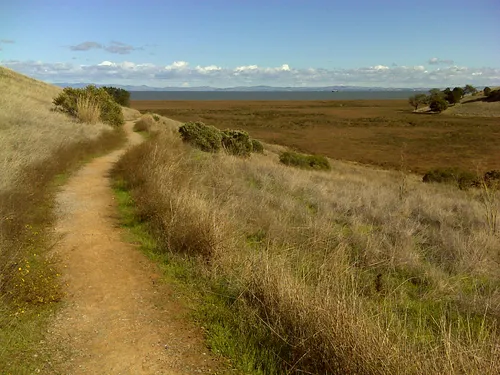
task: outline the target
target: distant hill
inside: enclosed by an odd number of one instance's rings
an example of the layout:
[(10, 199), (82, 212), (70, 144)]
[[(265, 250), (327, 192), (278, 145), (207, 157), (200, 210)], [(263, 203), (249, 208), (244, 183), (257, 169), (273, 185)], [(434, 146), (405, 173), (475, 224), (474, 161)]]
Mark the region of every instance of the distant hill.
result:
[[(261, 85), (259, 86), (241, 86), (225, 88), (217, 88), (209, 86), (185, 87), (152, 87), (144, 85), (137, 86), (133, 85), (101, 84), (94, 84), (99, 87), (106, 86), (112, 86), (124, 89), (128, 91), (203, 91), (226, 92), (242, 92), (246, 91), (253, 92), (270, 92), (274, 91), (279, 92), (297, 92), (320, 91), (404, 91), (416, 91), (420, 92), (429, 90), (429, 88), (398, 88), (376, 87), (352, 86), (332, 86), (310, 87), (278, 87)], [(80, 88), (93, 83), (55, 83), (54, 85), (61, 87), (67, 87)]]

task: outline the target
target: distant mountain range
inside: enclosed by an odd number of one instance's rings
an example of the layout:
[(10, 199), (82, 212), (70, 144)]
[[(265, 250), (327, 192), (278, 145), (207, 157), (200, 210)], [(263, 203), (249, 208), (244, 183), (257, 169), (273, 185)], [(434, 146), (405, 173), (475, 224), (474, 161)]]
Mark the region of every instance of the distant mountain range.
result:
[[(182, 91), (187, 92), (191, 91), (216, 92), (301, 92), (320, 91), (324, 92), (349, 91), (417, 91), (421, 92), (430, 90), (427, 88), (398, 88), (376, 87), (350, 86), (335, 86), (313, 87), (288, 87), (258, 86), (241, 86), (226, 88), (216, 88), (208, 86), (190, 87), (152, 87), (144, 85), (137, 86), (131, 85), (101, 84), (94, 84), (99, 87), (106, 86), (111, 86), (124, 89), (128, 91)], [(83, 88), (91, 83), (55, 83), (54, 85), (62, 87)]]

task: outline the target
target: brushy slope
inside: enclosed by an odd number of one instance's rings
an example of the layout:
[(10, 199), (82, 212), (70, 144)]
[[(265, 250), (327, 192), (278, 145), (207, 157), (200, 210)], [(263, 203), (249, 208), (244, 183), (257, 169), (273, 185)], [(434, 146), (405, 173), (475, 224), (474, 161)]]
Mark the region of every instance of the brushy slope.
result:
[(69, 144), (89, 140), (94, 140), (101, 136), (104, 131), (109, 130), (109, 126), (98, 124), (92, 126), (74, 121), (67, 116), (50, 110), (53, 106), (52, 99), (62, 90), (54, 86), (23, 76), (5, 68), (0, 67), (0, 115), (0, 191), (14, 187), (21, 172), (25, 167), (42, 161), (51, 157), (54, 151)]
[(116, 146), (124, 140), (123, 134), (103, 124), (86, 124), (78, 122), (63, 114), (51, 111), (53, 99), (61, 89), (16, 73), (0, 66), (0, 367), (0, 373), (34, 373), (37, 361), (42, 359), (38, 346), (43, 334), (43, 327), (55, 302), (60, 299), (57, 264), (48, 251), (54, 239), (50, 237), (50, 228), (53, 218), (53, 204), (52, 195), (56, 177), (63, 178), (65, 173), (85, 158)]
[[(273, 364), (257, 358), (254, 362), (254, 373), (325, 374), (499, 374), (500, 339), (497, 322), (500, 317), (500, 240), (486, 218), (488, 212), (499, 212), (498, 194), (488, 201), (481, 190), (465, 192), (449, 186), (427, 185), (403, 173), (373, 170), (332, 161), (332, 171), (304, 171), (280, 165), (277, 155), (268, 150), (266, 155), (256, 154), (247, 159), (201, 152), (181, 143), (177, 131), (166, 129), (147, 142), (129, 151), (116, 167), (115, 176), (125, 181), (138, 207), (139, 217), (147, 222), (162, 251), (168, 254), (179, 253), (197, 260), (202, 274), (219, 287), (212, 293), (230, 298), (227, 307), (237, 322), (233, 327), (239, 338), (264, 332), (266, 339), (259, 344), (266, 352), (263, 357), (274, 357)], [(219, 333), (208, 330), (208, 341)], [(249, 355), (241, 352), (240, 359)]]

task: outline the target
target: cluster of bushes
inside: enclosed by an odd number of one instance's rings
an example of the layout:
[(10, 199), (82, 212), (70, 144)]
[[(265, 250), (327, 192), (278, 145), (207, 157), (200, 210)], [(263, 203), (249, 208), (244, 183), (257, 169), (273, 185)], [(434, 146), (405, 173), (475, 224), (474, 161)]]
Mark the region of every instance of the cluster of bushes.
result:
[(330, 170), (331, 166), (327, 158), (323, 156), (319, 155), (313, 155), (303, 154), (295, 152), (283, 152), (280, 156), (280, 162), (286, 165), (291, 166), (295, 166), (301, 168), (307, 169), (322, 170)]
[(108, 92), (105, 88), (97, 88), (95, 85), (90, 85), (82, 89), (66, 87), (53, 101), (56, 109), (77, 118), (82, 122), (93, 123), (101, 121), (112, 126), (120, 126), (124, 124), (124, 117), (121, 107)]
[(456, 87), (452, 89), (448, 88), (444, 90), (434, 89), (430, 90), (428, 95), (424, 94), (418, 94), (414, 95), (409, 98), (409, 104), (413, 106), (417, 110), (422, 105), (429, 105), (430, 109), (435, 112), (441, 112), (448, 108), (449, 105), (453, 105), (459, 102), (465, 95), (477, 93), (477, 89), (471, 85), (467, 85), (464, 87)]
[(458, 168), (435, 168), (426, 173), (423, 177), (423, 182), (428, 183), (433, 182), (453, 184), (457, 186), (461, 189), (467, 189), (473, 187), (479, 187), (484, 183), (488, 186), (500, 185), (500, 170), (494, 170), (486, 172), (483, 176), (479, 176), (471, 172), (462, 170)]
[(202, 122), (187, 122), (180, 127), (179, 130), (182, 140), (206, 152), (217, 152), (223, 148), (227, 153), (238, 156), (247, 157), (253, 152), (263, 153), (263, 146), (259, 141), (250, 138), (247, 132), (239, 130), (227, 130), (221, 131), (215, 127), (206, 125)]

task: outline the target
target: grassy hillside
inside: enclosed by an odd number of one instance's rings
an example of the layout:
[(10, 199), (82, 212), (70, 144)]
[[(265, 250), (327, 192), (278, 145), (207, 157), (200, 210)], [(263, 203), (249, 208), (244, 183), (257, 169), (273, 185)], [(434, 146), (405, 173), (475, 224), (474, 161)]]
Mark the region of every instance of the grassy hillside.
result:
[[(147, 142), (128, 152), (116, 168), (115, 176), (131, 193), (138, 210), (138, 220), (148, 228), (167, 264), (177, 260), (196, 264), (195, 280), (210, 302), (201, 315), (207, 338), (213, 350), (233, 356), (235, 364), (247, 374), (499, 374), (500, 336), (498, 330), (500, 315), (500, 238), (487, 218), (489, 213), (499, 213), (499, 197), (480, 190), (465, 192), (450, 186), (424, 184), (403, 173), (373, 170), (332, 161), (332, 170), (327, 172), (299, 170), (279, 164), (277, 155), (268, 147), (264, 155), (255, 154), (245, 159), (227, 155), (205, 153), (182, 144), (175, 128), (166, 128)], [(177, 270), (179, 278), (196, 283), (184, 272)]]
[(438, 115), (414, 114), (407, 101), (390, 100), (340, 101), (192, 101), (133, 101), (131, 106), (142, 111), (149, 110), (180, 121), (201, 121), (220, 128), (235, 128), (247, 131), (253, 137), (267, 142), (281, 144), (304, 152), (322, 154), (333, 158), (397, 169), (401, 163), (401, 152), (405, 152), (405, 161), (409, 169), (418, 173), (424, 173), (435, 167), (457, 167), (475, 172), (478, 167), (485, 170), (500, 169), (500, 149), (498, 145), (500, 130), (497, 118), (447, 116), (443, 114)]
[(450, 107), (443, 114), (450, 115), (462, 116), (475, 117), (500, 117), (500, 102), (494, 102), (482, 101), (487, 97), (481, 96), (477, 97), (467, 97), (460, 103)]
[(124, 140), (119, 131), (113, 131), (109, 126), (101, 124), (90, 125), (78, 122), (60, 113), (51, 111), (53, 99), (61, 89), (24, 76), (0, 66), (0, 290), (0, 373), (33, 373), (37, 361), (43, 357), (39, 352), (38, 344), (42, 338), (44, 323), (60, 296), (58, 281), (57, 262), (50, 257), (49, 249), (55, 239), (50, 237), (50, 228), (53, 218), (53, 205), (52, 194), (58, 182), (63, 180), (66, 172), (91, 155), (116, 146)]

